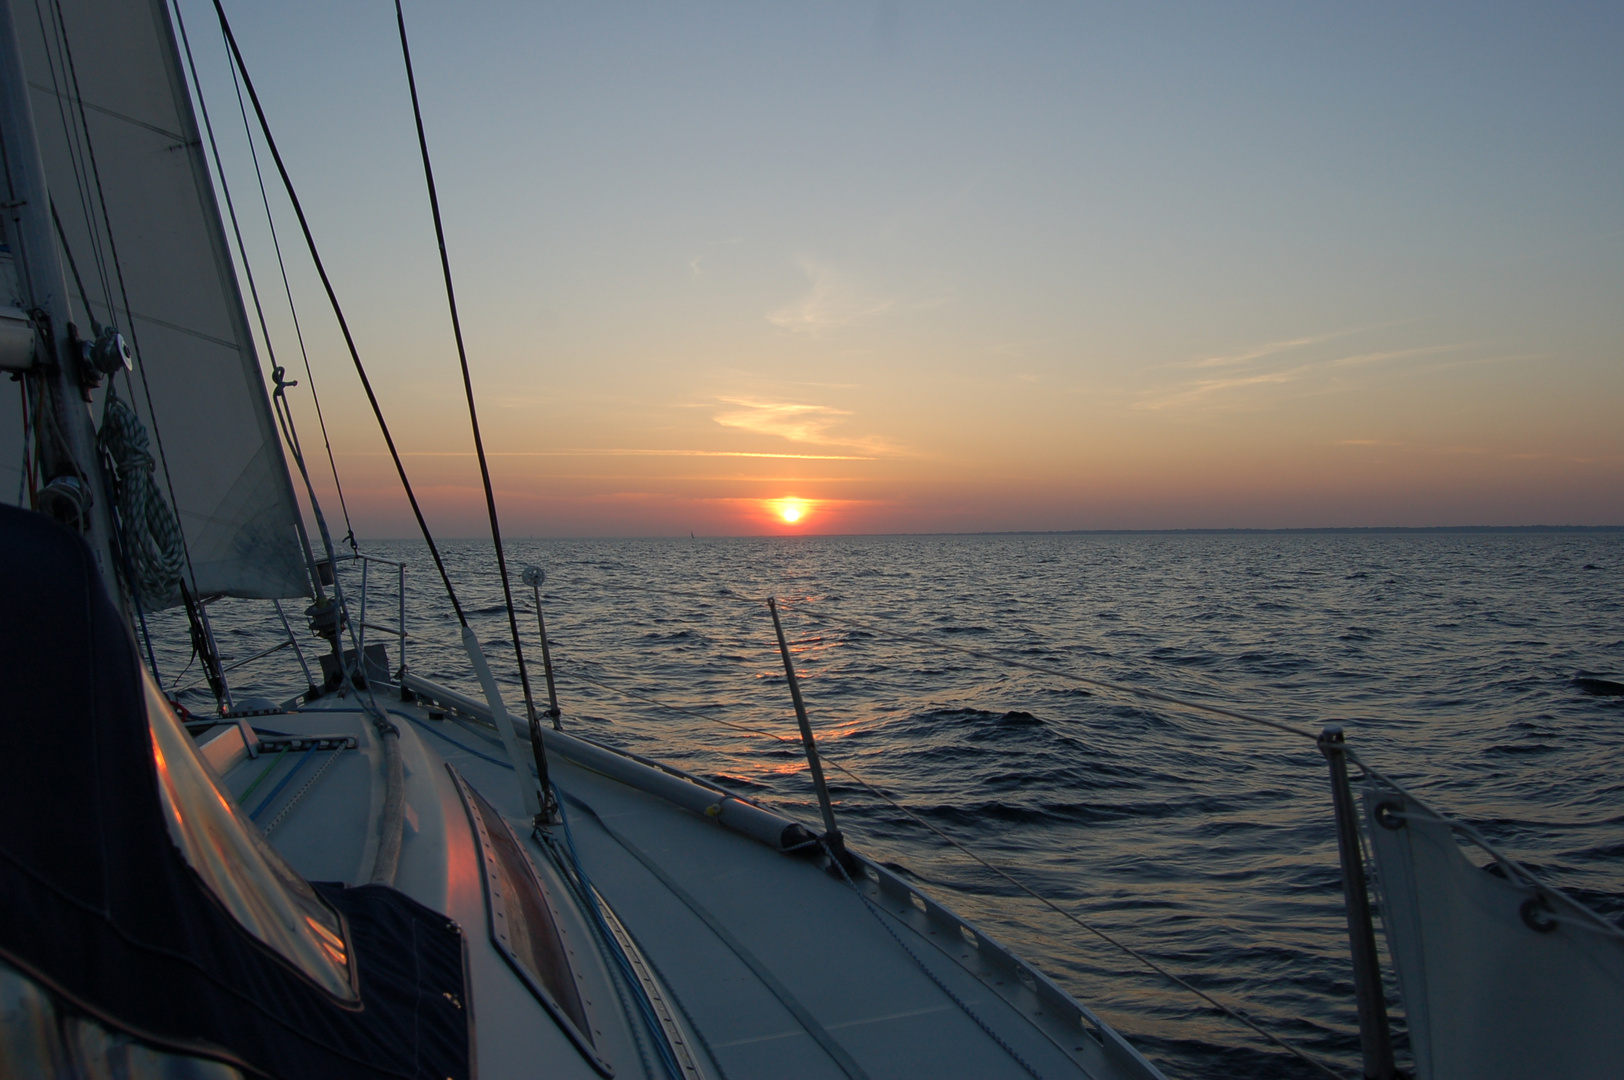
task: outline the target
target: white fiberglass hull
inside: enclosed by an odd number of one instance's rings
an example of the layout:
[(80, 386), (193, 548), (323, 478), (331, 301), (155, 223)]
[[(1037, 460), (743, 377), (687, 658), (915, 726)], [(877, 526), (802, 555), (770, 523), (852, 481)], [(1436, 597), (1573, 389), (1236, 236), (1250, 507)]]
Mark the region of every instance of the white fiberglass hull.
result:
[[(548, 739), (550, 768), (569, 828), (553, 826), (551, 845), (532, 836), (496, 733), (470, 717), (446, 713), (380, 690), (378, 699), (401, 728), (407, 811), (396, 888), (462, 924), (467, 940), (478, 1071), (483, 1077), (603, 1075), (533, 995), (491, 939), (479, 842), (455, 779), (460, 776), (505, 816), (552, 900), (592, 1022), (591, 1049), (618, 1076), (664, 1076), (651, 1049), (648, 1025), (626, 1018), (627, 986), (600, 942), (605, 923), (618, 930), (685, 1075), (741, 1078), (1022, 1077), (1154, 1078), (1161, 1075), (1116, 1035), (1042, 976), (883, 868), (860, 858), (857, 881), (827, 870), (828, 860), (781, 852), (657, 794), (675, 777), (611, 751), (616, 779), (604, 774), (606, 749), (565, 737)], [(316, 764), (284, 786), (257, 819), (262, 826), (282, 815), (269, 839), (307, 878), (355, 880), (371, 863), (383, 785), (382, 754), (370, 723), (352, 699), (330, 696), (299, 711), (254, 719), (260, 730), (355, 735), (358, 749), (340, 755), (285, 815), (281, 807), (311, 780)], [(243, 807), (252, 812), (295, 763), (293, 753), (267, 773), (268, 760), (232, 752), (243, 740), (230, 732), (214, 753), (234, 794), (266, 774)], [(556, 863), (570, 851), (604, 903), (605, 920), (596, 925)]]

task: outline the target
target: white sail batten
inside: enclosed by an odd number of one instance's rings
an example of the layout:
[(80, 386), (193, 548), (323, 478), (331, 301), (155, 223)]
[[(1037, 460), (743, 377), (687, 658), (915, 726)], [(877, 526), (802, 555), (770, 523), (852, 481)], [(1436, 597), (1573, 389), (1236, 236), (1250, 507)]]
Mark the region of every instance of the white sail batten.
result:
[(1466, 858), (1448, 823), (1397, 793), (1379, 789), (1366, 793), (1367, 828), (1384, 905), (1383, 918), (1409, 1025), (1419, 1080), (1617, 1075), (1624, 1053), (1624, 937), (1598, 919), (1579, 918), (1560, 897), (1553, 907), (1533, 887), (1483, 870)]
[[(270, 408), (164, 0), (119, 4), (81, 0), (38, 0), (20, 8), (18, 22), (46, 174), (67, 247), (97, 322), (116, 326), (136, 353), (137, 371), (116, 385), (153, 434), (158, 489), (173, 500), (186, 541), (195, 592), (261, 598), (308, 596), (309, 584), (296, 528), (299, 511)], [(77, 284), (70, 282), (75, 310), (83, 307)]]

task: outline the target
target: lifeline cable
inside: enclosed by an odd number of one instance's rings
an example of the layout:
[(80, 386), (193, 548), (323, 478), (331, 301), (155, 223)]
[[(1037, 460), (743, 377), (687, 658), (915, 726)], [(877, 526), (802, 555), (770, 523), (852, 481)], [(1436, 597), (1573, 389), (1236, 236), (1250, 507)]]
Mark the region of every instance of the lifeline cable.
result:
[[(887, 629), (872, 622), (865, 624), (855, 619), (799, 609), (813, 620), (956, 652), (1008, 666), (1020, 668), (1125, 694), (1149, 699), (1234, 720), (1261, 725), (1305, 738), (1318, 739), (1313, 733), (1301, 727), (1240, 711), (1102, 679), (1072, 673), (896, 630)], [(599, 587), (630, 591), (647, 592), (709, 602), (721, 599), (731, 599), (750, 604), (765, 604), (765, 598), (752, 597), (725, 587), (718, 593), (712, 594), (650, 586), (600, 582)], [(1552, 829), (1610, 827), (1617, 824), (1616, 820), (1561, 822), (1545, 820), (1518, 819), (1523, 824)], [(1411, 797), (1415, 796), (1365, 762), (1350, 748), (1349, 759), (1380, 779)], [(646, 698), (652, 704), (709, 720), (717, 718)], [(1501, 859), (1485, 841), (1474, 840)], [(626, 695), (625, 691), (600, 683), (604, 688)], [(595, 680), (576, 672), (574, 677), (590, 682)]]
[(830, 844), (820, 840), (818, 844), (822, 847), (832, 866), (868, 911), (906, 955), (910, 957), (923, 974), (998, 1046), (1036, 1080), (1044, 1080), (1042, 1073), (1005, 1039), (933, 970), (929, 967), (918, 953), (904, 941), (900, 934), (881, 913), (877, 905), (858, 887)]
[[(1051, 901), (994, 864), (989, 862), (835, 759), (824, 756), (822, 760), (877, 797), (988, 870), (1058, 914), (1126, 954), (1177, 986), (1198, 996), (1224, 1015), (1246, 1026), (1265, 1039), (1332, 1077), (1342, 1080), (1343, 1074), (1257, 1023), (1237, 1009), (1224, 1003), (1135, 948)], [(576, 672), (572, 676), (617, 694), (748, 733), (793, 745), (799, 745), (798, 739), (765, 731), (749, 725), (727, 720), (663, 701), (650, 695), (624, 690), (604, 681)]]
[(450, 579), (441, 554), (432, 536), (362, 361), (328, 273), (320, 256), (311, 228), (272, 133), (267, 118), (220, 0), (212, 1), (236, 69), (240, 74), (260, 127), (296, 216), (315, 268), (322, 283), (354, 366), (375, 417), (420, 530), (428, 547), (460, 625), (467, 627), (468, 621)]
[(1299, 726), (1213, 705), (1191, 701), (1156, 691), (1052, 668), (991, 653), (896, 630), (876, 630), (873, 623), (865, 624), (860, 620), (813, 611), (805, 613), (807, 618), (827, 624), (886, 634), (898, 639), (932, 646), (1008, 666), (1032, 671), (1145, 699), (1263, 726), (1311, 740), (1317, 739), (1315, 733)]
[[(865, 620), (799, 608), (806, 617), (814, 621), (950, 651), (1010, 667), (1018, 668), (1111, 691), (1269, 728), (1313, 741), (1319, 736), (1300, 726), (1215, 705), (1198, 702), (1153, 690), (1045, 666), (1000, 655), (996, 653), (953, 644), (925, 636), (887, 628)], [(599, 587), (632, 591), (639, 591), (707, 601), (730, 599), (752, 604), (766, 604), (766, 597), (754, 597), (725, 588), (721, 593), (713, 594), (663, 588), (655, 586), (599, 582)]]

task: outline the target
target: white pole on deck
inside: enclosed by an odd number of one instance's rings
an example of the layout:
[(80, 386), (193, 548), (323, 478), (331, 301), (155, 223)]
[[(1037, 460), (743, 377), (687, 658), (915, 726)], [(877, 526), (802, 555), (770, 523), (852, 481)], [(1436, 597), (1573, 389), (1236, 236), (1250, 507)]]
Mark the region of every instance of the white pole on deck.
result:
[(522, 751), (513, 728), (512, 720), (501, 699), (500, 693), (476, 635), (471, 627), (465, 625), (462, 630), (463, 644), (481, 685), (519, 786), (521, 802), (527, 816), (533, 820), (541, 813), (539, 793), (530, 778), (530, 762)]

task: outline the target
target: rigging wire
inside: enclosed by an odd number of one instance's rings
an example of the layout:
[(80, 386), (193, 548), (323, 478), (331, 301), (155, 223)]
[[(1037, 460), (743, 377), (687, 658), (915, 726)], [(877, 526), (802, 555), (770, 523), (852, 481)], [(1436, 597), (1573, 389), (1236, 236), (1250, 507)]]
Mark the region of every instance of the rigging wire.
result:
[[(1317, 740), (1318, 734), (1301, 726), (1141, 687), (1025, 661), (988, 651), (957, 645), (927, 636), (894, 629), (870, 621), (799, 607), (798, 611), (813, 621), (954, 652), (1005, 666), (1027, 670), (1068, 681), (1242, 722), (1266, 727), (1312, 741)], [(598, 587), (651, 593), (710, 602), (729, 599), (750, 604), (765, 604), (767, 598), (751, 596), (725, 588), (719, 594), (671, 589), (649, 585), (600, 582)]]
[[(1133, 946), (1060, 906), (983, 857), (835, 759), (820, 753), (820, 758), (860, 786), (989, 871), (1058, 914), (1133, 958), (1179, 987), (1196, 995), (1224, 1015), (1246, 1026), (1270, 1042), (1338, 1080), (1343, 1080), (1342, 1073), (1265, 1028), (1236, 1008), (1219, 1000)], [(570, 676), (627, 698), (773, 740), (799, 746), (799, 738), (778, 734), (674, 704), (644, 693), (629, 691), (579, 671), (571, 671)]]
[[(172, 6), (196, 92), (196, 96), (234, 235), (276, 384), (280, 394), (282, 386), (280, 374), (283, 370), (277, 361), (274, 347), (235, 209), (234, 201), (215, 137), (179, 4), (175, 2)], [(304, 553), (311, 582), (318, 604), (321, 597), (321, 582), (302, 517), (295, 512), (295, 524)], [(335, 557), (325, 520), (301, 458), (299, 463), (330, 566)], [(297, 457), (299, 452), (296, 442), (290, 441), (290, 447)]]
[(442, 556), (431, 534), (370, 380), (367, 375), (352, 334), (316, 244), (309, 223), (269, 126), (267, 118), (220, 0), (212, 1), (236, 69), (241, 75), (261, 131), (295, 213), (313, 263), (328, 298), (355, 369), (363, 387), (420, 530), (425, 540), (459, 622), (464, 627), (468, 626), (467, 618), (453, 587)]
[[(467, 628), (466, 617), (417, 500), (318, 249), (307, 220), (220, 0), (214, 0), (214, 7), (230, 56), (254, 107), (259, 124), (301, 228), (314, 266), (320, 277), (349, 352), (412, 509), (460, 623)], [(369, 877), (371, 883), (392, 885), (398, 868), (406, 806), (404, 796), (404, 764), (399, 747), (399, 730), (378, 703), (371, 680), (354, 679), (343, 660), (342, 637), (346, 601), (334, 561), (335, 624), (332, 629), (333, 648), (343, 684), (352, 691), (365, 687), (369, 712), (383, 743), (385, 758), (385, 786), (379, 843)], [(364, 660), (353, 624), (350, 629), (358, 671), (364, 667)], [(314, 493), (300, 452), (297, 460), (315, 506)], [(322, 523), (323, 538), (329, 558), (333, 556), (330, 534)], [(280, 378), (281, 368), (274, 368), (279, 393), (285, 393), (286, 382)], [(313, 579), (319, 596), (319, 572)], [(324, 522), (317, 507), (318, 523)]]
[[(229, 63), (240, 113), (279, 269), (306, 375), (346, 528), (345, 541), (355, 554), (359, 554), (359, 547), (350, 518), (322, 408), (289, 279), (256, 148), (236, 67)], [(177, 20), (180, 15), (177, 1)]]
[[(196, 577), (186, 537), (178, 522), (178, 504), (138, 336), (129, 302), (129, 296), (117, 248), (86, 111), (60, 0), (52, 0), (54, 35), (46, 31), (40, 2), (35, 5), (42, 33), (48, 43), (47, 58), (75, 178), (75, 183), (107, 306), (116, 323), (118, 311), (113, 302), (112, 282), (107, 278), (107, 262), (112, 262), (132, 347), (170, 502), (170, 509), (184, 567), (195, 591)], [(51, 208), (53, 220), (75, 276), (87, 318), (98, 339), (102, 332), (92, 308), (53, 201)], [(202, 613), (202, 627), (183, 579), (180, 588), (195, 642), (202, 639), (213, 650), (212, 636), (207, 632), (206, 613)], [(49, 46), (52, 42), (61, 48), (63, 73), (73, 91), (70, 98), (57, 83), (57, 64)], [(90, 193), (84, 175), (86, 163), (100, 209), (100, 231), (89, 201)], [(223, 710), (229, 705), (229, 692), (211, 682), (218, 706)], [(70, 101), (78, 107), (78, 126), (73, 124), (63, 101)], [(144, 637), (146, 633), (144, 606), (139, 598), (134, 598)], [(99, 470), (102, 490), (111, 497), (109, 478)], [(147, 638), (148, 652), (154, 674), (158, 670)], [(111, 406), (114, 385), (110, 379), (107, 402)], [(101, 249), (101, 232), (106, 234), (107, 253)], [(123, 551), (122, 537), (112, 537), (113, 543)], [(133, 381), (127, 369), (124, 376), (133, 393)], [(218, 670), (218, 659), (211, 656), (205, 658)], [(130, 585), (132, 593), (138, 589), (132, 578)], [(130, 569), (126, 561), (125, 570), (127, 577)], [(161, 503), (161, 496), (151, 496)]]
[[(347, 608), (342, 582), (337, 572), (336, 553), (329, 529), (306, 464), (285, 389), (298, 383), (284, 379), (285, 370), (276, 360), (273, 343), (266, 320), (232, 198), (194, 61), (182, 13), (177, 0), (173, 7), (202, 114), (241, 258), (272, 367), (272, 377), (275, 387), (272, 397), (277, 422), (302, 477), (323, 544), (328, 564), (334, 571), (333, 589), (337, 610), (332, 641), (343, 684), (354, 691), (355, 682), (348, 667), (343, 662), (343, 650), (339, 639), (347, 625), (357, 665), (365, 667), (357, 629), (346, 617)], [(322, 598), (321, 582), (302, 519), (296, 515), (295, 521), (311, 575), (311, 582), (317, 601), (316, 610), (321, 610)], [(370, 684), (366, 684), (371, 705), (370, 712), (381, 734), (398, 733), (377, 702)], [(351, 529), (347, 537), (353, 551), (359, 551)], [(262, 176), (258, 173), (256, 156), (256, 173), (263, 199), (265, 191)], [(285, 264), (281, 272), (285, 287), (287, 282)], [(297, 643), (289, 630), (290, 638), (297, 652)], [(306, 668), (307, 683), (314, 685)], [(308, 373), (309, 363), (307, 353), (304, 361)], [(241, 91), (239, 86), (237, 96), (241, 107)], [(332, 460), (330, 443), (328, 449), (330, 464)], [(333, 476), (337, 484), (336, 463)], [(302, 333), (299, 341), (303, 352)], [(277, 257), (281, 265), (280, 247)], [(237, 73), (233, 68), (234, 85)], [(269, 218), (268, 200), (265, 207)], [(244, 114), (245, 131), (248, 122)], [(346, 526), (350, 525), (346, 511)], [(301, 653), (300, 664), (305, 665)], [(293, 300), (289, 291), (290, 307)]]
[(17, 506), (23, 507), (25, 494), (28, 499), (27, 507), (32, 508), (36, 497), (31, 440), (33, 435), (28, 385), (25, 379), (19, 378), (15, 380), (19, 386), (21, 398), (21, 413), (23, 442)]
[[(134, 410), (115, 395), (116, 381), (110, 379), (104, 405), (102, 428), (98, 435), (98, 446), (107, 456), (118, 482), (114, 486), (114, 520), (124, 526), (138, 517), (143, 523), (143, 536), (126, 538), (122, 527), (114, 530), (113, 545), (128, 584), (142, 641), (153, 677), (162, 682), (145, 613), (149, 602), (156, 604), (173, 594), (173, 582), (160, 587), (150, 575), (139, 577), (130, 559), (129, 549), (150, 553), (154, 532), (145, 528), (149, 521), (159, 523), (166, 540), (161, 558), (165, 563), (175, 562), (175, 544), (179, 542), (180, 527), (174, 514), (150, 488), (152, 463), (145, 451), (146, 432)], [(102, 329), (98, 322), (53, 198), (48, 201), (60, 248), (68, 263), (86, 315), (98, 339)], [(124, 457), (117, 448), (108, 444), (116, 434), (136, 438), (141, 444), (138, 456), (145, 459), (145, 475), (127, 476), (120, 464)], [(141, 497), (131, 499), (131, 484), (141, 488)], [(25, 442), (28, 429), (25, 388)], [(179, 577), (179, 566), (175, 566), (172, 577)]]
[[(538, 722), (532, 691), (523, 654), (490, 473), (479, 424), (469, 365), (462, 333), (442, 220), (411, 59), (401, 0), (394, 0), (402, 51), (412, 103), (424, 173), (435, 230), (452, 326), (459, 359), (476, 453), (480, 469), (487, 510), (516, 660), (532, 734), (532, 741), (537, 742), (535, 728)], [(546, 775), (541, 778), (546, 789)]]
[(553, 817), (558, 804), (549, 780), (547, 759), (540, 732), (540, 724), (523, 652), (487, 457), (482, 440), (470, 370), (461, 328), (442, 220), (411, 59), (401, 0), (396, 0), (395, 5), (400, 39), (431, 210), (475, 447), (479, 465), (492, 539), (503, 591), (512, 644), (526, 708), (532, 753), (539, 776), (542, 813), (548, 821)]
[[(75, 98), (65, 91), (59, 79), (59, 66), (62, 70), (61, 78), (66, 79), (66, 61), (58, 54), (64, 51), (65, 33), (61, 31), (60, 7), (52, 8), (51, 29), (47, 29), (45, 9), (39, 0), (35, 0), (36, 15), (45, 49), (46, 64), (51, 76), (52, 90), (74, 180), (73, 186), (79, 202), (104, 295), (109, 298), (107, 306), (112, 311), (111, 288), (107, 280), (100, 236), (89, 201), (88, 185), (85, 179), (84, 149), (79, 128), (74, 124), (69, 106)], [(50, 423), (36, 427), (36, 439), (41, 441), (37, 458), (42, 471), (54, 457), (60, 457), (77, 476), (94, 490), (93, 479), (70, 450), (41, 389), (41, 419), (48, 418)], [(47, 440), (60, 441), (61, 451), (56, 456), (48, 453), (44, 444)], [(81, 296), (85, 299), (86, 314), (93, 326), (96, 322), (81, 283)], [(68, 323), (72, 322), (71, 299), (68, 306)]]
[[(47, 45), (45, 53), (60, 122), (68, 150), (68, 159), (73, 172), (75, 190), (90, 241), (91, 252), (103, 294), (108, 300), (107, 306), (110, 312), (114, 310), (111, 300), (113, 294), (106, 270), (106, 258), (89, 199), (85, 145), (88, 141), (88, 131), (82, 132), (70, 119), (69, 103), (73, 100), (58, 83), (58, 58), (52, 47), (64, 50), (65, 32), (62, 28), (60, 4), (54, 6), (51, 20), (55, 33), (46, 28), (44, 10), (40, 1), (36, 0), (35, 7), (42, 37)], [(97, 321), (86, 300), (86, 314), (94, 327)], [(67, 77), (63, 61), (63, 76)]]
[(50, 209), (59, 244), (67, 260), (74, 281), (80, 296), (81, 304), (91, 325), (93, 332), (99, 337), (101, 328), (95, 317), (91, 303), (71, 247), (67, 239), (54, 199), (50, 198)]
[[(87, 157), (100, 209), (101, 222), (106, 234), (108, 254), (115, 273), (136, 366), (140, 373), (150, 421), (171, 504), (178, 514), (179, 502), (175, 495), (172, 476), (166, 458), (160, 423), (153, 404), (138, 333), (129, 303), (129, 295), (114, 237), (104, 189), (102, 184), (82, 94), (80, 89), (60, 0), (55, 0), (54, 5), (67, 75), (72, 87), (72, 100), (77, 104)], [(182, 530), (182, 547), (193, 590), (196, 591), (196, 577), (189, 549)], [(110, 287), (107, 296), (109, 309), (116, 317), (117, 309), (112, 306), (112, 295)]]
[[(179, 501), (175, 494), (173, 478), (167, 460), (162, 433), (129, 300), (129, 294), (117, 248), (83, 98), (60, 0), (53, 0), (53, 21), (62, 52), (64, 72), (72, 89), (71, 101), (78, 106), (79, 124), (76, 131), (64, 114), (65, 132), (70, 142), (70, 155), (82, 131), (84, 152), (100, 209), (100, 222), (107, 239), (106, 259), (112, 263), (134, 356), (172, 510), (175, 515), (182, 559), (191, 588), (182, 579), (180, 590), (195, 641), (205, 642), (210, 654), (204, 657), (205, 665), (218, 672), (218, 658), (213, 655), (214, 643), (207, 626), (207, 613), (191, 601), (197, 586), (195, 569), (184, 530), (178, 527)], [(108, 281), (93, 216), (87, 212), (87, 223), (110, 314), (117, 320), (118, 309), (113, 305), (113, 289)], [(211, 689), (222, 712), (229, 707), (229, 693), (222, 680), (212, 679)], [(89, 190), (76, 163), (75, 176), (82, 202), (88, 204)], [(96, 321), (86, 299), (86, 314), (95, 328)], [(43, 25), (43, 16), (36, 1), (36, 11)], [(100, 486), (107, 490), (106, 476)], [(133, 382), (126, 370), (126, 383)], [(52, 64), (53, 87), (56, 75)]]

